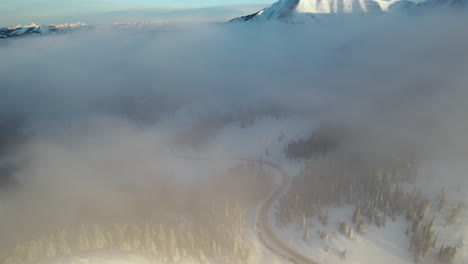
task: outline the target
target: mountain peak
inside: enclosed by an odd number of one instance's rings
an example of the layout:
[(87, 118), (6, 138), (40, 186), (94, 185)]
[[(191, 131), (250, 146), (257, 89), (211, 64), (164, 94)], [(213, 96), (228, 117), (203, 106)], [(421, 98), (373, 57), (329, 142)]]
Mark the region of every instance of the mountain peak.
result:
[(327, 15), (336, 14), (349, 14), (380, 13), (407, 10), (417, 8), (421, 10), (425, 7), (431, 6), (434, 7), (452, 7), (457, 8), (467, 7), (468, 0), (427, 0), (426, 2), (418, 3), (408, 0), (279, 0), (279, 1), (264, 9), (256, 13), (231, 20), (230, 23), (253, 22), (261, 22), (270, 20), (289, 23), (306, 23), (316, 21)]
[(385, 4), (381, 5), (380, 2), (387, 2), (380, 0), (280, 0), (272, 5), (256, 13), (231, 20), (231, 22), (262, 21), (276, 19), (285, 22), (304, 22), (304, 20), (316, 20), (317, 15), (323, 14), (354, 13), (376, 13), (385, 11)]

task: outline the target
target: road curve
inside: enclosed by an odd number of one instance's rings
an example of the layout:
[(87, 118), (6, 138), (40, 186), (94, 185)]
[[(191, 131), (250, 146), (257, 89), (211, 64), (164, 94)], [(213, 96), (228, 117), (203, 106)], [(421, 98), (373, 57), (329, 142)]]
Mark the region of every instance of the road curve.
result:
[(274, 203), (286, 190), (289, 184), (290, 178), (286, 171), (278, 165), (274, 163), (262, 160), (251, 160), (268, 166), (278, 171), (282, 178), (282, 182), (278, 188), (273, 192), (269, 198), (265, 200), (261, 206), (259, 215), (257, 217), (257, 234), (259, 241), (261, 241), (264, 246), (275, 253), (282, 256), (292, 263), (311, 264), (319, 264), (289, 247), (278, 238), (272, 229), (270, 225), (268, 214)]
[(281, 195), (285, 192), (289, 184), (290, 177), (284, 169), (275, 163), (259, 159), (231, 158), (232, 159), (224, 158), (195, 158), (191, 157), (187, 159), (198, 160), (211, 160), (234, 161), (239, 161), (256, 162), (265, 165), (274, 169), (280, 173), (282, 180), (281, 184), (276, 188), (268, 198), (264, 200), (260, 208), (260, 212), (257, 214), (256, 225), (256, 234), (258, 239), (266, 248), (290, 262), (300, 264), (319, 264), (289, 247), (279, 239), (272, 229), (269, 220), (269, 211), (273, 205), (274, 202), (279, 199)]

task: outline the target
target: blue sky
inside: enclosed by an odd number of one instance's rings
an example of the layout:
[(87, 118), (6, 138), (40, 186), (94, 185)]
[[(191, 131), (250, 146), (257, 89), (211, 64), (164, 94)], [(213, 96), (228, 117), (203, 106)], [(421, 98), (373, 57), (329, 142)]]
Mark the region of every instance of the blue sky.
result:
[[(36, 23), (43, 24), (73, 22), (79, 21), (90, 23), (105, 23), (118, 22), (128, 20), (139, 20), (190, 21), (194, 20), (207, 21), (221, 21), (229, 18), (233, 15), (239, 15), (251, 12), (266, 6), (275, 0), (162, 0), (136, 0), (132, 1), (126, 0), (0, 0), (0, 27), (19, 24)], [(142, 15), (139, 16), (140, 11)]]

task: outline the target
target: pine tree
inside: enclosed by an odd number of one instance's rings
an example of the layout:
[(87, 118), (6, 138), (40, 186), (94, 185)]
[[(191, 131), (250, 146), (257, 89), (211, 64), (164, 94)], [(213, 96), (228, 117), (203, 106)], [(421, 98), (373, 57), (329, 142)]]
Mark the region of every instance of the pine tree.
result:
[(355, 210), (354, 214), (353, 212), (353, 217), (352, 222), (355, 224), (357, 224), (359, 220), (359, 219), (361, 216), (361, 212), (360, 207), (357, 207)]

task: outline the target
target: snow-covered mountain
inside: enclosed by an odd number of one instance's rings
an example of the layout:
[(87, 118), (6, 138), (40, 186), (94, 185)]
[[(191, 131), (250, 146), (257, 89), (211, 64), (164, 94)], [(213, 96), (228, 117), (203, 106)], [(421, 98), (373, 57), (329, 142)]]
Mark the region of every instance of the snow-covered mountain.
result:
[(231, 22), (261, 21), (274, 20), (285, 22), (305, 22), (317, 20), (320, 15), (329, 14), (337, 14), (342, 13), (346, 14), (355, 13), (381, 13), (387, 9), (387, 6), (381, 0), (280, 0), (272, 5), (256, 13), (231, 20)]
[(46, 26), (43, 26), (32, 23), (32, 24), (23, 25), (19, 25), (10, 27), (0, 28), (0, 39), (4, 38), (23, 37), (23, 36), (51, 34), (70, 31), (79, 29), (83, 29), (89, 27), (83, 23), (68, 23), (56, 25), (55, 24)]
[(268, 7), (253, 14), (236, 18), (230, 21), (232, 23), (273, 21), (277, 21), (289, 23), (306, 23), (316, 21), (326, 16), (340, 14), (376, 14), (396, 11), (400, 11), (412, 8), (421, 8), (429, 6), (445, 6), (464, 7), (468, 6), (468, 0), (429, 0), (426, 2), (418, 4), (409, 0), (281, 0)]

